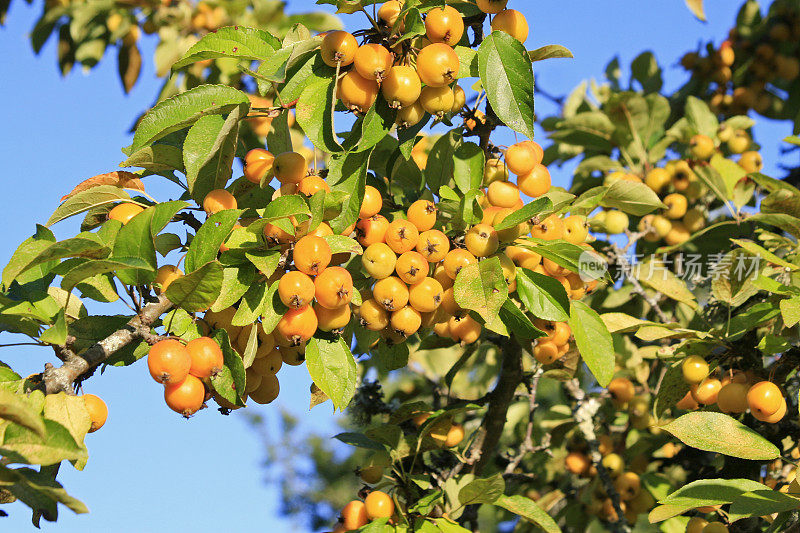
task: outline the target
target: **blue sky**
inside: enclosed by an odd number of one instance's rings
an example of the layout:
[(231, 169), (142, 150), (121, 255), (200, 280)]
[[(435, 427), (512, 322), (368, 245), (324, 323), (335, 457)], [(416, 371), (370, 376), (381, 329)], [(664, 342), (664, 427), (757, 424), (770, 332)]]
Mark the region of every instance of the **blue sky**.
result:
[[(43, 529), (70, 532), (242, 531), (257, 523), (273, 531), (298, 531), (277, 514), (277, 491), (263, 483), (262, 454), (259, 440), (240, 415), (224, 417), (209, 409), (187, 422), (164, 406), (161, 387), (152, 381), (142, 363), (129, 368), (113, 369), (89, 381), (84, 390), (100, 395), (109, 404), (109, 420), (104, 429), (87, 437), (91, 458), (83, 473), (64, 465), (60, 478), (69, 491), (88, 505), (92, 513), (78, 516), (63, 508), (57, 527), (45, 522)], [(122, 156), (120, 148), (131, 142), (127, 130), (136, 114), (147, 107), (160, 84), (152, 69), (153, 40), (144, 39), (146, 64), (140, 81), (129, 96), (122, 95), (113, 49), (99, 67), (85, 75), (78, 71), (63, 79), (57, 74), (54, 43), (50, 41), (38, 58), (33, 54), (27, 37), (40, 8), (13, 1), (5, 29), (0, 29), (0, 102), (0, 165), (5, 193), (0, 199), (0, 210), (6, 223), (0, 235), (0, 262), (4, 266), (16, 246), (32, 232), (35, 222), (45, 222), (62, 196), (83, 179), (115, 169)], [(559, 43), (574, 51), (574, 60), (552, 60), (534, 65), (538, 83), (551, 94), (564, 94), (587, 77), (601, 78), (604, 65), (616, 54), (626, 66), (640, 51), (651, 49), (665, 66), (668, 89), (678, 86), (685, 77), (681, 69), (674, 67), (681, 54), (705, 39), (723, 40), (734, 18), (736, 2), (710, 2), (708, 25), (695, 20), (680, 0), (649, 2), (622, 0), (603, 2), (580, 0), (567, 2), (511, 0), (510, 6), (525, 12), (531, 27), (528, 48)], [(274, 405), (254, 407), (271, 422), (281, 407), (304, 417), (307, 430), (334, 432), (329, 405), (307, 413), (309, 379), (303, 367), (281, 370), (282, 393)], [(32, 346), (0, 349), (0, 358), (22, 373), (38, 373), (53, 354)], [(761, 118), (756, 139), (763, 143), (767, 172), (775, 170), (779, 140), (791, 132), (789, 124), (770, 124)], [(6, 508), (12, 517), (0, 520), (3, 530), (20, 532), (31, 526), (28, 509), (18, 504)], [(177, 190), (149, 178), (145, 186), (159, 199), (175, 198)], [(314, 9), (313, 1), (289, 1), (289, 13)], [(78, 226), (68, 221), (53, 228), (61, 239)], [(538, 97), (535, 104), (542, 116), (553, 114), (552, 104)], [(568, 171), (551, 169), (557, 185), (569, 183)], [(363, 18), (352, 14), (344, 22), (351, 31), (364, 24)], [(507, 143), (512, 137), (499, 137), (497, 143)], [(107, 307), (99, 312), (116, 313)]]

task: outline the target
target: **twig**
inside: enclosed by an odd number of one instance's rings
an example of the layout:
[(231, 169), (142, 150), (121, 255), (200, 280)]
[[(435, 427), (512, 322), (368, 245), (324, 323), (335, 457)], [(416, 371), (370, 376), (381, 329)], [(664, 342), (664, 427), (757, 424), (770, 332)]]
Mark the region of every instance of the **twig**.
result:
[[(519, 465), (526, 454), (535, 451), (537, 447), (534, 445), (532, 437), (533, 433), (535, 409), (537, 405), (536, 398), (536, 394), (540, 377), (543, 371), (541, 365), (533, 375), (528, 388), (529, 410), (527, 427), (525, 436), (516, 454), (506, 467), (505, 474), (512, 474)], [(550, 440), (546, 437), (545, 440)]]
[(67, 345), (58, 348), (63, 356), (64, 363), (59, 367), (50, 366), (46, 368), (43, 374), (43, 382), (46, 393), (69, 392), (73, 383), (82, 375), (92, 370), (113, 354), (137, 339), (152, 340), (150, 329), (151, 325), (164, 313), (174, 305), (164, 296), (160, 296), (157, 302), (146, 305), (140, 314), (132, 318), (125, 327), (113, 333), (104, 339), (96, 343), (80, 354), (75, 354)]
[(606, 493), (611, 500), (618, 519), (611, 523), (613, 530), (622, 533), (627, 533), (631, 532), (620, 504), (620, 495), (616, 489), (608, 471), (602, 463), (602, 456), (599, 450), (599, 444), (594, 429), (594, 418), (602, 403), (596, 398), (588, 396), (581, 388), (577, 379), (573, 379), (565, 383), (566, 388), (576, 401), (576, 408), (572, 411), (578, 427), (586, 439), (589, 447), (589, 456), (597, 471)]

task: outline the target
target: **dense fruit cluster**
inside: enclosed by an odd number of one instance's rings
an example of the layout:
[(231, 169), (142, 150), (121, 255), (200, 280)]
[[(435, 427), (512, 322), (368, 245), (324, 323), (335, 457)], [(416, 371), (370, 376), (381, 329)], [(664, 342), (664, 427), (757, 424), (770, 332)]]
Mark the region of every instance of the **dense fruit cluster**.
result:
[[(710, 190), (697, 175), (696, 169), (709, 165), (709, 160), (718, 155), (730, 158), (736, 157), (735, 161), (742, 170), (742, 174), (760, 172), (764, 163), (759, 152), (753, 149), (751, 139), (746, 130), (735, 130), (723, 123), (714, 138), (704, 135), (694, 135), (686, 145), (684, 158), (667, 161), (663, 167), (653, 167), (640, 174), (625, 170), (609, 172), (605, 177), (604, 184), (611, 185), (618, 181), (643, 182), (657, 194), (666, 208), (657, 213), (645, 215), (639, 219), (636, 228), (646, 242), (663, 243), (669, 246), (680, 245), (707, 225), (709, 216), (705, 199)], [(598, 212), (588, 221), (593, 230), (611, 235), (621, 234), (628, 230), (631, 222), (627, 214), (615, 209), (606, 209)], [(745, 181), (749, 178), (743, 176), (740, 180)]]
[(715, 112), (728, 116), (745, 114), (750, 110), (772, 118), (794, 118), (792, 104), (781, 97), (782, 92), (793, 90), (800, 75), (800, 49), (797, 44), (800, 33), (800, 10), (795, 2), (775, 1), (762, 19), (755, 2), (743, 7), (739, 17), (739, 25), (731, 30), (727, 39), (717, 47), (710, 43), (704, 56), (700, 51), (687, 53), (681, 60), (681, 65), (692, 74), (692, 82), (708, 91), (710, 105)]

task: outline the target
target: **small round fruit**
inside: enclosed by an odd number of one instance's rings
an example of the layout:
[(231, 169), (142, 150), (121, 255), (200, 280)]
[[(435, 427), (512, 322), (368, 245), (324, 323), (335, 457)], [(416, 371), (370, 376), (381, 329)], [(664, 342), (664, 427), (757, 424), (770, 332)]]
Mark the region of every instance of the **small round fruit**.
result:
[(150, 348), (147, 359), (149, 371), (154, 380), (162, 384), (175, 383), (182, 381), (189, 373), (191, 365), (191, 358), (185, 346), (177, 340), (171, 339), (167, 339), (158, 342)]
[(466, 104), (466, 95), (464, 90), (460, 86), (456, 84), (452, 88), (454, 96), (454, 102), (452, 107), (451, 112), (455, 113), (461, 110)]
[(413, 250), (416, 247), (419, 235), (417, 228), (408, 220), (399, 219), (390, 223), (386, 229), (385, 238), (386, 243), (395, 253), (400, 254)]
[(647, 174), (645, 178), (645, 184), (653, 190), (654, 192), (659, 193), (671, 182), (672, 178), (670, 172), (663, 168), (652, 168)]
[(504, 10), (509, 0), (477, 0), (477, 6), (483, 13), (490, 14), (497, 14)]
[(158, 286), (154, 288), (157, 294), (164, 294), (170, 284), (177, 279), (183, 277), (183, 272), (175, 266), (171, 265), (163, 265), (157, 270), (154, 284)]
[(536, 164), (530, 172), (518, 176), (517, 181), (517, 185), (520, 191), (531, 198), (536, 198), (545, 194), (550, 190), (551, 184), (551, 176), (547, 167), (541, 164)]
[(318, 325), (318, 320), (311, 306), (307, 305), (300, 308), (287, 310), (277, 324), (276, 329), (279, 335), (278, 340), (285, 340), (292, 346), (298, 346), (311, 338), (316, 330)]
[(418, 238), (416, 249), (429, 263), (437, 263), (442, 260), (450, 250), (450, 245), (449, 240), (445, 234), (438, 230), (429, 230), (421, 233)]
[(531, 235), (534, 237), (549, 241), (563, 238), (565, 225), (564, 225), (563, 219), (562, 219), (554, 213), (538, 223), (533, 225), (531, 229)]
[(224, 360), (223, 353), (217, 342), (208, 337), (199, 337), (188, 342), (185, 347), (189, 354), (191, 359), (189, 374), (202, 379), (215, 376), (224, 366)]
[(588, 225), (585, 217), (578, 215), (572, 215), (564, 219), (564, 239), (573, 244), (580, 244), (584, 242), (588, 236)]
[(521, 42), (524, 43), (527, 38), (529, 30), (528, 24), (524, 15), (519, 11), (512, 9), (505, 9), (496, 15), (491, 22), (491, 27), (492, 31), (501, 31), (506, 33)]
[(709, 136), (697, 134), (690, 139), (690, 153), (694, 159), (706, 160), (711, 158), (715, 151), (714, 141)]
[(172, 410), (186, 417), (191, 416), (202, 407), (205, 399), (205, 389), (201, 380), (195, 376), (187, 375), (182, 381), (175, 383), (167, 383), (164, 390), (164, 397), (167, 404)]
[(614, 483), (614, 485), (622, 500), (627, 501), (631, 500), (637, 496), (641, 489), (641, 481), (638, 475), (634, 472), (624, 472), (618, 476)]
[(453, 423), (450, 427), (443, 447), (450, 448), (454, 447), (462, 442), (465, 435), (464, 427), (461, 424)]
[(373, 491), (366, 497), (364, 502), (366, 513), (370, 520), (373, 520), (381, 518), (389, 518), (394, 514), (395, 504), (389, 495), (381, 491)]
[(673, 193), (666, 196), (662, 202), (668, 207), (664, 212), (664, 216), (670, 219), (680, 219), (686, 214), (688, 205), (686, 197), (678, 193)]
[(362, 246), (367, 247), (375, 243), (380, 243), (384, 242), (389, 223), (387, 219), (381, 215), (375, 215), (371, 217), (359, 220), (356, 226), (357, 239)]
[(412, 104), (405, 106), (398, 111), (396, 119), (396, 122), (400, 128), (409, 128), (419, 123), (426, 116), (426, 112), (420, 103), (417, 101)]
[(237, 208), (237, 202), (235, 198), (231, 193), (224, 189), (214, 189), (206, 195), (203, 201), (203, 210), (209, 215), (225, 210)]
[(357, 530), (366, 525), (370, 519), (367, 514), (365, 503), (359, 500), (353, 500), (344, 507), (341, 513), (342, 521), (345, 531), (350, 531)]
[(450, 112), (454, 104), (455, 98), (454, 93), (448, 85), (442, 86), (427, 86), (422, 89), (419, 98), (419, 103), (426, 112), (440, 117), (444, 114)]
[(450, 333), (453, 339), (466, 345), (476, 342), (480, 336), (482, 329), (482, 325), (468, 315), (458, 317), (452, 317), (448, 323)]
[(761, 154), (755, 151), (748, 151), (741, 154), (738, 163), (747, 173), (751, 173), (760, 172), (763, 168), (763, 160)]
[(374, 187), (366, 184), (364, 195), (359, 213), (359, 219), (366, 219), (374, 216), (378, 214), (382, 207), (382, 198), (380, 192)]
[(777, 423), (782, 420), (785, 416), (787, 412), (787, 405), (785, 399), (782, 399), (781, 405), (776, 412), (771, 415), (764, 416), (757, 412), (753, 413), (755, 418), (763, 422), (768, 423)]
[(422, 320), (420, 312), (410, 306), (407, 305), (392, 312), (390, 319), (390, 324), (393, 330), (404, 338), (414, 334), (420, 328)]
[(397, 258), (396, 265), (396, 271), (399, 278), (407, 284), (412, 285), (420, 282), (429, 274), (429, 266), (427, 261), (423, 255), (415, 251), (410, 251), (402, 254)]
[(291, 308), (299, 308), (310, 304), (315, 294), (315, 285), (313, 280), (307, 275), (299, 271), (291, 271), (286, 273), (280, 278), (277, 289), (279, 297), (284, 305)]
[(732, 382), (725, 385), (719, 390), (717, 398), (717, 404), (722, 412), (732, 414), (739, 414), (744, 412), (748, 409), (747, 394), (749, 386), (743, 383)]
[(618, 210), (610, 210), (606, 212), (604, 224), (606, 233), (612, 235), (623, 233), (629, 226), (629, 220), (627, 214)]
[(710, 522), (703, 528), (702, 533), (728, 533), (729, 529), (724, 523), (716, 521)]
[(688, 209), (681, 221), (689, 232), (695, 233), (705, 227), (706, 223), (706, 216), (700, 209), (692, 207), (694, 208)]
[(574, 451), (567, 454), (565, 458), (565, 466), (568, 471), (576, 475), (583, 475), (587, 473), (591, 466), (591, 460), (583, 453)]
[(520, 176), (531, 172), (537, 164), (541, 164), (541, 157), (542, 153), (534, 148), (532, 141), (522, 141), (509, 146), (505, 154), (505, 163), (508, 169), (517, 176)]
[(382, 242), (378, 242), (370, 245), (365, 250), (362, 255), (361, 261), (364, 268), (371, 277), (377, 280), (383, 279), (391, 275), (395, 270), (397, 259), (396, 255), (389, 246)]
[[(391, 27), (395, 25), (403, 8), (402, 3), (398, 0), (388, 0), (382, 4), (377, 13), (378, 20)], [(350, 528), (354, 530), (358, 528)]]
[(422, 88), (420, 80), (416, 70), (412, 67), (403, 65), (397, 65), (390, 68), (386, 73), (381, 84), (381, 91), (384, 97), (391, 107), (396, 108), (401, 108), (413, 105), (418, 99), (421, 93)]
[(280, 351), (273, 347), (266, 355), (260, 356), (258, 354), (251, 367), (255, 372), (262, 376), (268, 374), (276, 374), (281, 369), (283, 362)]
[(144, 208), (136, 204), (126, 202), (117, 205), (109, 211), (107, 216), (109, 220), (118, 220), (124, 225), (128, 223), (131, 219), (143, 211), (144, 211)]
[(257, 388), (248, 395), (255, 403), (262, 404), (268, 404), (275, 400), (278, 396), (280, 391), (280, 386), (278, 378), (275, 374), (263, 374), (261, 377), (261, 382)]
[(335, 266), (326, 268), (314, 281), (316, 301), (322, 306), (331, 309), (345, 305), (350, 303), (353, 293), (353, 283), (351, 275), (345, 268)]
[(358, 44), (354, 36), (348, 32), (340, 30), (328, 32), (324, 37), (320, 46), (320, 53), (325, 64), (332, 67), (336, 67), (337, 63), (342, 67), (350, 65), (354, 60), (356, 52), (358, 48)]
[(297, 152), (284, 152), (275, 157), (273, 165), (273, 171), (277, 179), (282, 183), (300, 183), (307, 173), (307, 162), (304, 156)]
[(783, 396), (778, 386), (768, 381), (762, 381), (753, 385), (749, 390), (747, 394), (747, 401), (752, 414), (759, 417), (767, 417), (777, 412), (780, 408), (784, 400)]
[(635, 388), (633, 384), (629, 379), (622, 377), (617, 377), (612, 379), (607, 388), (608, 391), (617, 403), (622, 404), (629, 402), (635, 396)]
[(402, 308), (408, 303), (409, 293), (408, 287), (398, 277), (390, 276), (376, 282), (372, 290), (374, 300), (388, 311), (393, 311)]
[(422, 82), (426, 85), (432, 87), (440, 87), (448, 85), (454, 81), (457, 77), (459, 69), (459, 59), (456, 53), (449, 45), (442, 43), (433, 43), (424, 47), (417, 55), (417, 72)]
[(297, 186), (296, 192), (305, 196), (310, 197), (320, 191), (330, 192), (331, 191), (330, 187), (324, 179), (317, 175), (306, 175)]
[(487, 191), (487, 196), (491, 205), (503, 208), (515, 208), (521, 200), (518, 187), (512, 183), (504, 181), (495, 181), (488, 186)]
[(443, 43), (452, 46), (459, 42), (464, 31), (464, 25), (461, 13), (451, 6), (442, 6), (444, 7), (432, 9), (426, 13), (425, 23), (426, 35), (429, 41), (433, 43)]
[(95, 395), (91, 394), (84, 394), (82, 397), (86, 408), (90, 418), (90, 433), (97, 431), (105, 424), (108, 416), (108, 409), (106, 404), (102, 399)]
[(684, 379), (687, 383), (694, 384), (702, 382), (708, 375), (710, 370), (707, 362), (702, 357), (695, 355), (690, 355), (684, 359), (681, 365), (682, 374)]
[(691, 392), (694, 399), (701, 405), (710, 405), (717, 402), (719, 392), (721, 388), (721, 382), (715, 378), (707, 378), (700, 383), (692, 387)]
[(312, 276), (318, 275), (327, 268), (331, 260), (331, 250), (329, 244), (324, 238), (314, 235), (306, 235), (298, 240), (293, 249), (293, 258), (295, 266), (299, 271), (307, 275)]
[(431, 229), (435, 225), (437, 210), (435, 205), (432, 201), (426, 200), (417, 200), (408, 207), (407, 212), (407, 218), (411, 223), (415, 225), (420, 233)]
[(245, 178), (251, 183), (258, 184), (269, 175), (272, 170), (273, 164), (275, 159), (273, 154), (267, 150), (262, 148), (257, 148), (249, 151), (245, 156), (244, 171)]
[(392, 66), (393, 60), (392, 54), (384, 47), (379, 44), (369, 43), (359, 47), (355, 54), (353, 63), (355, 69), (360, 76), (367, 80), (373, 80), (380, 83), (386, 74)]
[(376, 99), (379, 91), (379, 84), (373, 79), (366, 79), (354, 70), (348, 72), (339, 80), (338, 85), (337, 93), (348, 110), (358, 113), (364, 113), (372, 106)]
[(451, 279), (455, 280), (462, 268), (468, 265), (477, 263), (477, 259), (473, 254), (466, 250), (461, 248), (456, 248), (448, 252), (443, 259), (443, 265), (446, 273)]
[(358, 474), (362, 481), (366, 484), (372, 485), (376, 484), (381, 481), (384, 475), (384, 468), (380, 466), (375, 465), (371, 466), (367, 466), (359, 469)]
[(423, 279), (409, 288), (409, 304), (415, 309), (421, 313), (430, 313), (436, 310), (442, 302), (444, 290), (439, 282), (433, 278), (429, 277), (424, 277)]
[(327, 331), (342, 330), (349, 323), (351, 316), (350, 305), (345, 305), (332, 309), (328, 309), (315, 303), (314, 310), (318, 320), (318, 328), (322, 331)]
[(533, 351), (534, 358), (540, 363), (546, 365), (554, 363), (560, 356), (559, 353), (559, 348), (553, 341), (538, 341)]
[(467, 233), (465, 237), (465, 244), (469, 252), (476, 257), (487, 257), (493, 254), (497, 251), (499, 244), (499, 239), (497, 233), (491, 225), (485, 224), (475, 224)]
[(358, 317), (360, 325), (371, 331), (380, 331), (386, 328), (389, 324), (389, 316), (384, 306), (380, 304), (374, 299), (369, 299), (362, 302), (358, 309)]

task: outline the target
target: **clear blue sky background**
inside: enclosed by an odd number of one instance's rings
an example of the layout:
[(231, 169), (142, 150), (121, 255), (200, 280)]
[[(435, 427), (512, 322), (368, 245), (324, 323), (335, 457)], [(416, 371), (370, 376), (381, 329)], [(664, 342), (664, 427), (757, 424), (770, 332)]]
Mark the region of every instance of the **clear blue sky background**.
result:
[[(277, 491), (263, 482), (261, 443), (238, 413), (226, 418), (209, 409), (187, 422), (165, 407), (160, 386), (152, 382), (142, 362), (130, 368), (112, 369), (88, 382), (85, 390), (102, 396), (110, 407), (109, 421), (102, 430), (87, 437), (91, 458), (83, 473), (64, 465), (60, 478), (70, 493), (86, 502), (92, 513), (78, 516), (63, 508), (57, 526), (45, 522), (43, 529), (64, 532), (129, 532), (191, 531), (195, 533), (250, 530), (255, 526), (274, 532), (300, 530), (277, 514)], [(34, 222), (45, 222), (64, 194), (84, 178), (115, 169), (122, 156), (119, 148), (131, 142), (127, 131), (134, 116), (149, 105), (159, 85), (152, 68), (153, 39), (144, 39), (145, 69), (131, 96), (124, 96), (117, 76), (114, 50), (87, 76), (78, 71), (63, 79), (57, 74), (54, 42), (50, 41), (38, 58), (33, 54), (27, 36), (37, 17), (41, 2), (31, 7), (19, 0), (13, 1), (5, 29), (0, 29), (0, 164), (4, 193), (0, 198), (4, 228), (0, 235), (0, 262), (4, 266), (16, 246), (33, 232)], [(574, 51), (575, 60), (553, 60), (536, 64), (537, 82), (551, 94), (564, 94), (587, 77), (601, 78), (605, 63), (618, 54), (624, 67), (641, 51), (651, 49), (664, 64), (668, 88), (674, 88), (686, 78), (681, 69), (674, 66), (681, 54), (705, 39), (723, 40), (733, 20), (738, 2), (708, 2), (709, 24), (696, 21), (680, 0), (650, 2), (619, 0), (612, 2), (511, 0), (510, 6), (523, 11), (531, 25), (528, 48), (559, 42)], [(320, 407), (305, 415), (310, 382), (303, 366), (281, 370), (282, 393), (274, 405), (254, 407), (274, 424), (279, 407), (304, 417), (307, 431), (334, 431), (329, 407)], [(25, 347), (0, 349), (0, 358), (22, 373), (38, 373), (53, 354), (44, 349)], [(763, 143), (767, 172), (775, 170), (779, 140), (790, 133), (789, 124), (770, 125), (760, 118), (757, 139)], [(0, 530), (21, 532), (30, 528), (30, 513), (17, 503), (7, 508), (12, 517), (0, 520)], [(150, 193), (162, 199), (176, 196), (176, 190), (162, 187), (151, 177), (146, 184)], [(316, 9), (312, 1), (289, 1), (289, 13)], [(541, 117), (554, 113), (554, 107), (541, 97), (536, 102)], [(77, 226), (67, 221), (54, 229), (62, 239)], [(567, 184), (569, 171), (552, 169), (556, 184)], [(353, 14), (344, 21), (350, 30), (364, 25), (361, 17)]]

